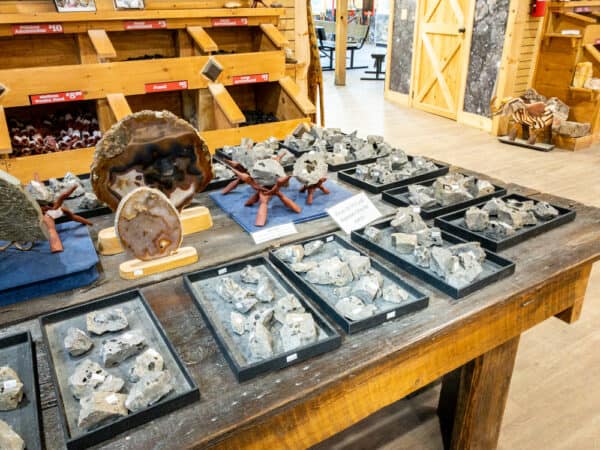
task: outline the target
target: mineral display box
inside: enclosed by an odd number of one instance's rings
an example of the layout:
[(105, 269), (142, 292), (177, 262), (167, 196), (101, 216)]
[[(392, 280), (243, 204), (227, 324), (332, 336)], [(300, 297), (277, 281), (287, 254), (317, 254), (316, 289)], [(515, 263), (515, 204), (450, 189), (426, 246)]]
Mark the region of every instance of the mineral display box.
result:
[[(474, 241), (479, 241), (482, 246), (494, 252), (499, 252), (572, 221), (576, 218), (576, 214), (575, 210), (561, 207), (556, 205), (551, 205), (559, 211), (559, 215), (552, 219), (545, 221), (539, 221), (535, 226), (525, 226), (512, 235), (505, 238), (497, 238), (487, 235), (483, 232), (472, 231), (467, 228), (465, 224), (464, 217), (465, 213), (468, 208), (435, 218), (435, 225), (444, 230), (464, 239)], [(520, 202), (529, 201), (539, 202), (538, 200), (517, 194), (511, 194), (501, 198), (505, 201), (513, 199)], [(477, 207), (484, 207), (485, 201), (475, 205)]]
[(0, 339), (0, 365), (12, 368), (17, 374), (23, 384), (23, 398), (16, 409), (8, 411), (0, 411), (0, 419), (4, 421), (23, 439), (26, 450), (42, 450), (43, 446), (41, 413), (38, 387), (37, 362), (34, 343), (29, 331), (7, 336)]
[[(393, 264), (419, 278), (432, 286), (456, 299), (464, 297), (514, 273), (515, 263), (485, 249), (486, 258), (482, 265), (483, 271), (478, 279), (463, 287), (456, 287), (448, 283), (430, 269), (421, 267), (415, 263), (412, 255), (399, 254), (389, 242), (379, 243), (374, 242), (365, 235), (365, 228), (352, 232), (351, 239), (369, 250), (382, 257)], [(462, 239), (442, 231), (442, 240), (446, 246), (463, 243)], [(390, 234), (391, 218), (372, 225), (387, 234)]]
[[(422, 293), (372, 258), (370, 258), (372, 267), (381, 273), (386, 280), (394, 283), (409, 293), (409, 299), (402, 303), (384, 310), (365, 319), (353, 321), (348, 319), (338, 312), (333, 305), (313, 284), (306, 281), (287, 264), (276, 256), (276, 251), (270, 251), (269, 256), (272, 262), (304, 293), (317, 304), (342, 327), (347, 334), (353, 334), (366, 329), (375, 327), (387, 321), (398, 318), (427, 307), (429, 303), (429, 297)], [(362, 256), (369, 256), (336, 234), (330, 234), (300, 242), (294, 244), (301, 245), (320, 239), (328, 243), (332, 243), (344, 249), (358, 252)]]
[[(184, 275), (184, 283), (192, 298), (230, 367), (239, 382), (244, 382), (264, 373), (284, 368), (338, 348), (341, 344), (341, 336), (327, 320), (289, 284), (265, 257), (259, 256), (229, 264), (199, 271)], [(248, 265), (263, 268), (267, 271), (269, 277), (277, 286), (278, 290), (295, 295), (307, 312), (311, 313), (316, 324), (327, 336), (313, 343), (287, 351), (282, 351), (269, 358), (249, 363), (236, 341), (229, 325), (224, 320), (226, 313), (219, 311), (218, 303), (226, 302), (222, 299), (212, 300), (200, 286), (226, 274), (233, 274), (242, 270)]]
[[(355, 176), (356, 169), (355, 167), (350, 169), (340, 171), (337, 178), (354, 185), (362, 189), (372, 193), (380, 193), (387, 190), (416, 183), (425, 180), (429, 180), (444, 175), (449, 172), (449, 166), (441, 163), (435, 162), (437, 169), (421, 174), (413, 176), (400, 180), (385, 184), (371, 183), (360, 179)], [(412, 161), (413, 156), (408, 156), (409, 161)], [(362, 164), (362, 162), (358, 162), (358, 164)]]
[[(139, 290), (132, 290), (103, 298), (86, 304), (66, 309), (41, 317), (40, 321), (44, 342), (48, 351), (52, 378), (54, 385), (67, 449), (85, 449), (165, 415), (199, 400), (200, 392), (188, 370), (177, 354), (155, 314)], [(131, 412), (125, 416), (88, 430), (82, 430), (76, 425), (78, 410), (75, 406), (77, 402), (68, 388), (68, 378), (76, 365), (88, 357), (96, 362), (93, 356), (98, 351), (101, 341), (121, 333), (106, 333), (100, 336), (90, 336), (95, 344), (89, 352), (77, 357), (69, 356), (63, 345), (63, 337), (67, 329), (72, 326), (85, 330), (86, 314), (94, 311), (117, 307), (121, 308), (128, 312), (129, 327), (125, 331), (132, 331), (131, 324), (138, 325), (147, 341), (163, 356), (166, 368), (170, 373), (175, 389), (157, 402), (138, 412)], [(135, 355), (119, 364), (116, 369), (127, 372), (127, 368), (131, 366)], [(115, 373), (112, 367), (108, 373)]]
[[(429, 220), (441, 215), (447, 214), (451, 212), (471, 206), (478, 203), (487, 201), (494, 197), (505, 196), (507, 192), (505, 188), (493, 184), (494, 188), (494, 192), (450, 205), (442, 206), (437, 205), (429, 208), (419, 207), (421, 216), (425, 220)], [(415, 183), (409, 183), (405, 186), (394, 189), (386, 190), (382, 193), (382, 199), (391, 204), (401, 207), (416, 207), (419, 205), (413, 205), (409, 199), (409, 194), (408, 185), (413, 184), (417, 184), (423, 186), (432, 186), (436, 179), (430, 179), (428, 180)]]

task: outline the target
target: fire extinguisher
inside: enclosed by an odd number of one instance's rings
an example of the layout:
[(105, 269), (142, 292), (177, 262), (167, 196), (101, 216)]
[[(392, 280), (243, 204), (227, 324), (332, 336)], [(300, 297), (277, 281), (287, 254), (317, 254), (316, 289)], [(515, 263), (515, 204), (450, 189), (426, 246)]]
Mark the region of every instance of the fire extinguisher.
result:
[(533, 17), (544, 17), (546, 9), (547, 1), (548, 0), (532, 0), (531, 9), (531, 13), (529, 14)]

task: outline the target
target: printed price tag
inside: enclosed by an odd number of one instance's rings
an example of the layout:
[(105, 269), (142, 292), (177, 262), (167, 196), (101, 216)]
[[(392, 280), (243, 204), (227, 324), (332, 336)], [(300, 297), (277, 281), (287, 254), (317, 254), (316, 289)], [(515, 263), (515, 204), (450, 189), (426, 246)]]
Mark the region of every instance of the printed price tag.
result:
[(12, 35), (26, 35), (49, 34), (60, 34), (64, 32), (62, 24), (58, 23), (50, 23), (46, 24), (26, 24), (12, 25)]
[(30, 95), (30, 102), (32, 105), (36, 105), (56, 103), (76, 101), (85, 99), (82, 91), (67, 91), (69, 92), (64, 92), (45, 94)]
[(164, 82), (150, 83), (145, 83), (145, 93), (164, 92), (171, 91), (184, 90), (188, 89), (188, 80), (181, 80), (179, 81)]
[(3, 384), (4, 390), (9, 390), (13, 389), (17, 387), (17, 382), (15, 379), (11, 379), (10, 380), (6, 380)]
[(326, 242), (332, 242), (334, 240), (334, 236), (329, 236), (326, 238)]
[(327, 210), (328, 213), (344, 232), (348, 234), (352, 231), (363, 227), (382, 216), (381, 214), (364, 192), (341, 202)]
[(269, 73), (264, 73), (262, 74), (257, 74), (237, 76), (232, 76), (232, 81), (233, 85), (249, 84), (256, 83), (265, 82), (269, 81)]
[(140, 21), (124, 21), (124, 30), (137, 30), (158, 29), (162, 29), (167, 28), (167, 20), (144, 20)]
[(218, 270), (218, 275), (222, 275), (228, 272), (228, 269), (226, 268), (222, 268)]
[(396, 311), (392, 311), (386, 314), (386, 320), (388, 320), (392, 319), (396, 317)]
[(227, 27), (244, 26), (248, 26), (248, 17), (237, 17), (233, 18), (212, 18), (212, 27)]
[(579, 36), (580, 34), (580, 30), (576, 30), (572, 29), (571, 30), (567, 29), (568, 30), (562, 30), (561, 33), (562, 35), (573, 36)]
[(413, 206), (412, 209), (414, 213), (419, 214), (421, 213), (421, 207), (419, 206)]
[(286, 362), (289, 363), (297, 359), (298, 357), (297, 353), (293, 353), (295, 354), (288, 355), (286, 358)]
[(286, 236), (298, 233), (294, 223), (290, 222), (285, 224), (269, 227), (269, 228), (251, 233), (251, 235), (256, 245), (273, 240), (281, 237)]

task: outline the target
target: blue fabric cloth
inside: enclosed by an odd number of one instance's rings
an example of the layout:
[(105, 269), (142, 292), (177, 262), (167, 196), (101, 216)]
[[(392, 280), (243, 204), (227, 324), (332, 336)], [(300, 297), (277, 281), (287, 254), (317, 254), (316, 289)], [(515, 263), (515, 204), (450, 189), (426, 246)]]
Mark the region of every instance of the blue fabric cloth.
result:
[(326, 195), (320, 190), (315, 191), (312, 205), (306, 205), (306, 193), (298, 192), (302, 186), (297, 180), (291, 179), (288, 187), (282, 189), (283, 193), (301, 207), (302, 211), (297, 214), (285, 207), (278, 198), (272, 198), (268, 207), (268, 219), (265, 227), (258, 227), (254, 225), (258, 207), (258, 203), (250, 207), (244, 206), (245, 202), (254, 194), (254, 190), (246, 185), (241, 185), (225, 196), (219, 192), (214, 192), (209, 195), (214, 202), (230, 216), (245, 230), (250, 233), (272, 226), (291, 222), (298, 223), (319, 219), (327, 215), (325, 210), (352, 196), (352, 192), (329, 180), (323, 185), (330, 190), (330, 194)]
[(0, 307), (21, 301), (74, 289), (88, 285), (94, 282), (98, 277), (96, 266), (98, 262), (98, 257), (86, 226), (75, 222), (66, 222), (56, 226), (63, 244), (64, 251), (59, 253), (51, 253), (48, 242), (37, 242), (31, 251), (20, 251), (12, 247), (0, 253)]

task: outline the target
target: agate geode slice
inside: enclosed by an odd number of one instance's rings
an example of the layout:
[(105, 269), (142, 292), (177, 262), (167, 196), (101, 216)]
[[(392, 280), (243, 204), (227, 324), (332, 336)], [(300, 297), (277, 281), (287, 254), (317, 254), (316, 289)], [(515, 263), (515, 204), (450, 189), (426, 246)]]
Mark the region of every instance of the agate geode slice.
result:
[(126, 195), (119, 204), (115, 218), (115, 230), (123, 248), (137, 258), (141, 260), (150, 260), (170, 255), (180, 247), (183, 236), (182, 226), (178, 212), (166, 196), (159, 190), (146, 187), (140, 187)]
[(213, 177), (211, 158), (208, 148), (196, 131), (190, 124), (167, 111), (142, 111), (127, 116), (111, 127), (97, 144), (91, 169), (91, 179), (93, 188), (99, 200), (105, 203), (113, 210), (117, 208), (121, 199), (138, 187), (145, 186), (157, 189), (164, 193), (178, 210), (190, 203), (195, 193), (203, 190)]

